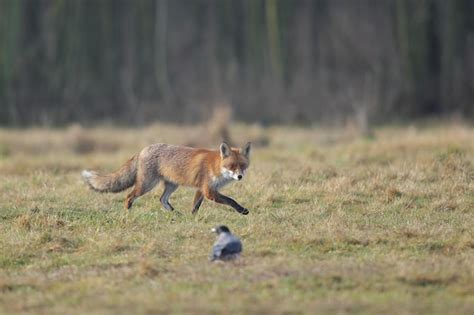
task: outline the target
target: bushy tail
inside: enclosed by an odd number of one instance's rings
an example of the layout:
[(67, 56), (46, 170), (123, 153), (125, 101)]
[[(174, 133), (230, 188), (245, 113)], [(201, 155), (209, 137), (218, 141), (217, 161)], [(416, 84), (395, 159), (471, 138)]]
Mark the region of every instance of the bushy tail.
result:
[(134, 156), (126, 162), (120, 169), (115, 172), (108, 174), (104, 175), (100, 175), (96, 172), (87, 170), (82, 171), (81, 175), (84, 180), (93, 190), (101, 192), (119, 192), (124, 190), (130, 187), (134, 184), (136, 180), (137, 168), (137, 156)]

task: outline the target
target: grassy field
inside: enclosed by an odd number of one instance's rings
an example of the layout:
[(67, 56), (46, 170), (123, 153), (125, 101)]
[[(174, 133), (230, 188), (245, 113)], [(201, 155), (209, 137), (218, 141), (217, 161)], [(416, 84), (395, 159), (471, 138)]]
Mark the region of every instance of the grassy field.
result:
[[(182, 216), (162, 210), (159, 201), (161, 187), (139, 199), (130, 212), (123, 209), (124, 194), (100, 194), (89, 190), (80, 179), (81, 169), (114, 170), (145, 145), (157, 142), (186, 143), (189, 136), (198, 132), (192, 127), (154, 125), (140, 130), (105, 128), (83, 130), (77, 127), (61, 130), (0, 130), (0, 313), (78, 314), (114, 313), (269, 313), (408, 314), (472, 314), (474, 305), (474, 128), (454, 124), (434, 126), (390, 127), (375, 129), (375, 139), (358, 139), (349, 131), (276, 127), (257, 131), (268, 136), (270, 146), (254, 148), (248, 175), (244, 181), (226, 187), (224, 191), (250, 210), (248, 217), (206, 200), (196, 216), (191, 215), (192, 189), (180, 188), (170, 200)], [(208, 231), (217, 224), (227, 224), (244, 242), (244, 256), (236, 263), (209, 263), (208, 255), (215, 236)], [(255, 133), (255, 128), (238, 125), (231, 130), (234, 138), (243, 143)]]

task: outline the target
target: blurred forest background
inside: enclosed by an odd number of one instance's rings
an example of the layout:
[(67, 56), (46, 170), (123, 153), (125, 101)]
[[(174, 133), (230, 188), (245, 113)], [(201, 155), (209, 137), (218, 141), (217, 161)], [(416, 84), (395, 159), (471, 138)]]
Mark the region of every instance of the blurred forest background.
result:
[(343, 122), (349, 119), (379, 123), (390, 121), (435, 116), (449, 116), (474, 117), (474, 0), (337, 0), (181, 0), (96, 0), (0, 0), (0, 124), (6, 126), (46, 125), (51, 126), (79, 122), (87, 125), (106, 121), (126, 125), (138, 125), (154, 121), (183, 122), (198, 122), (206, 119), (211, 109), (220, 104), (231, 104), (236, 120), (267, 123), (286, 123)]

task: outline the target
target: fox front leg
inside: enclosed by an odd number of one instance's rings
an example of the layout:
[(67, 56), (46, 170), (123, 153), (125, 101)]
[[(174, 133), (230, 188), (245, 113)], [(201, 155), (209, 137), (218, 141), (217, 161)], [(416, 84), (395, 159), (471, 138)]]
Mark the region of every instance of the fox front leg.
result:
[(192, 214), (194, 214), (195, 215), (198, 211), (203, 201), (204, 197), (203, 193), (199, 190), (197, 190), (193, 201), (193, 205)]
[(210, 200), (214, 201), (217, 203), (228, 205), (235, 209), (238, 212), (243, 215), (245, 215), (249, 214), (249, 210), (243, 207), (234, 200), (231, 198), (219, 193), (220, 192), (214, 191), (210, 191), (206, 194), (206, 198)]

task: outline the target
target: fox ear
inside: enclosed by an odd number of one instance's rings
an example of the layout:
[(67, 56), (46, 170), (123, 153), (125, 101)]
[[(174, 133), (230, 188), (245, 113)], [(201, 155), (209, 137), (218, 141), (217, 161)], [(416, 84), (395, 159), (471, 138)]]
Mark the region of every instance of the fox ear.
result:
[(222, 158), (228, 157), (231, 153), (231, 149), (229, 145), (225, 142), (222, 142), (220, 146), (220, 153)]
[(240, 149), (240, 153), (244, 155), (244, 156), (248, 158), (251, 150), (251, 142), (248, 142), (244, 147)]

